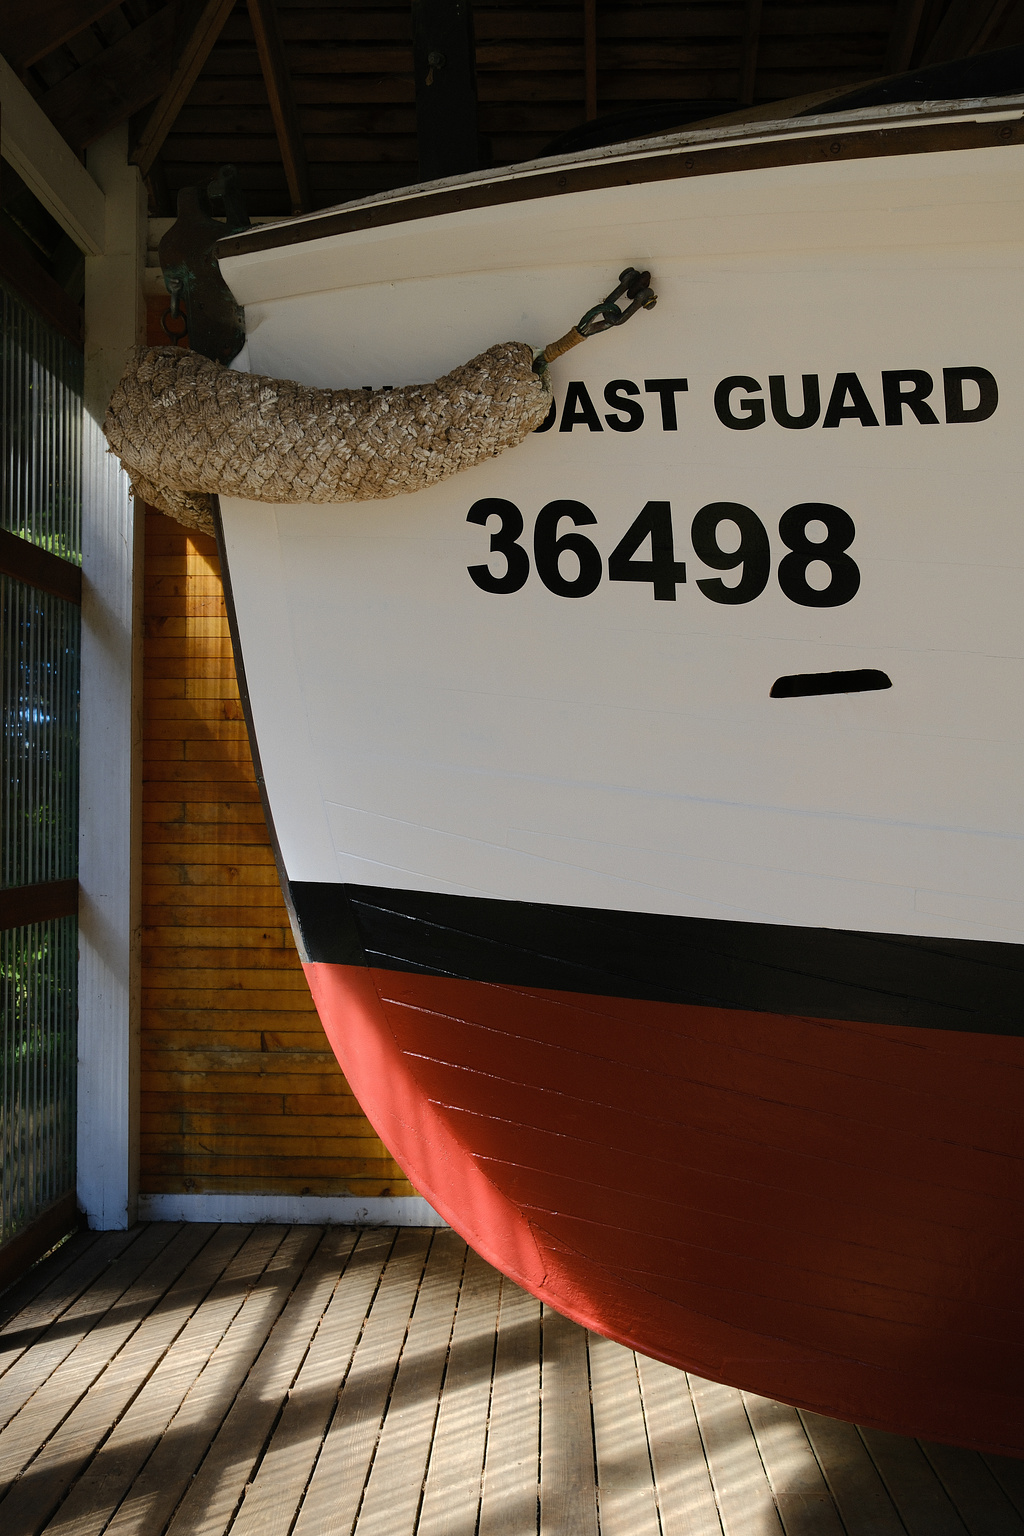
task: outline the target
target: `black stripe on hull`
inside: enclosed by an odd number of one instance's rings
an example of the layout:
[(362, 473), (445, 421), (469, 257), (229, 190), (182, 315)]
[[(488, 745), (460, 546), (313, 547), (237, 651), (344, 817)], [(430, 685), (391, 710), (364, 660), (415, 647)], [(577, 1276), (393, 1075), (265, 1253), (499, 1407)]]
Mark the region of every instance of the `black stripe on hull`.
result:
[(896, 935), (590, 909), (330, 883), (291, 882), (291, 896), (308, 959), (509, 985), (790, 1015), (1004, 1035), (1024, 1035), (1024, 945), (967, 940)]

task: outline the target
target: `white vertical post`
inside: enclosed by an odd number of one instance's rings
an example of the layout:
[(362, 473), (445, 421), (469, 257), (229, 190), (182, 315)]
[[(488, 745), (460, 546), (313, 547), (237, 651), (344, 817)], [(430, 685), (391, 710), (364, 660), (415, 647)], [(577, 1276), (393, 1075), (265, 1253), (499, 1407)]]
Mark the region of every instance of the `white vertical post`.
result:
[(116, 459), (109, 455), (100, 428), (110, 395), (123, 367), (128, 349), (140, 339), (144, 311), (142, 283), (146, 240), (146, 198), (137, 167), (128, 164), (128, 133), (125, 127), (112, 131), (88, 151), (87, 168), (106, 198), (106, 243), (102, 254), (86, 257), (80, 844), (78, 1162), (78, 1200), (93, 1229), (124, 1228), (136, 1219), (138, 1184), (138, 1076), (140, 991), (141, 673), (141, 570), (143, 513), (128, 496), (128, 483)]

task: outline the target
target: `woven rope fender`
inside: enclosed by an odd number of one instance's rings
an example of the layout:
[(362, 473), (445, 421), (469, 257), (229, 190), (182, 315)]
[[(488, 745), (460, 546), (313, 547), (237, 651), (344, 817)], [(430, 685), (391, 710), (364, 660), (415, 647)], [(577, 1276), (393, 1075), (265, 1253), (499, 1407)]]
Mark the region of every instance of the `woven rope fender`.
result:
[(189, 526), (213, 532), (211, 495), (218, 493), (272, 503), (328, 503), (385, 498), (426, 488), (522, 442), (546, 417), (552, 400), (546, 372), (535, 373), (533, 349), (521, 342), (500, 343), (432, 383), (380, 391), (322, 389), (230, 369), (195, 352), (169, 347), (135, 349), (110, 402), (103, 431), (132, 481), (132, 494)]

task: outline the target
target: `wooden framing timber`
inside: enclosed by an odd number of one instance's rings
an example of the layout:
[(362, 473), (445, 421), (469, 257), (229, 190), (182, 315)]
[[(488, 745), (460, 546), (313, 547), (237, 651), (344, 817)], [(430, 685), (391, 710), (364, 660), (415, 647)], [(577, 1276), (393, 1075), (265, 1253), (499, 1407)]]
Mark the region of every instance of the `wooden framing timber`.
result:
[(75, 878), (42, 882), (0, 890), (0, 932), (29, 925), (77, 915), (79, 899), (79, 885)]
[(207, 0), (199, 19), (182, 52), (167, 84), (129, 158), (131, 163), (138, 165), (143, 176), (148, 173), (223, 28), (234, 6), (234, 0)]
[(302, 213), (310, 208), (309, 178), (305, 149), (284, 48), (276, 0), (248, 0), (248, 10), (286, 177), (293, 213)]
[(81, 568), (7, 530), (0, 529), (0, 572), (59, 598), (77, 605), (81, 604), (82, 581)]

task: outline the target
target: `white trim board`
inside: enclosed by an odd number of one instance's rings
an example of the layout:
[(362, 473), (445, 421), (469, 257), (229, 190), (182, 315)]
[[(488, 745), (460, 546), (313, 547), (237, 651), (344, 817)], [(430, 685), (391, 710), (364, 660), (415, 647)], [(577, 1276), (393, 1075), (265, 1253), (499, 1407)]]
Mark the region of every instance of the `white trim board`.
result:
[(89, 170), (106, 208), (107, 245), (103, 255), (85, 258), (85, 383), (84, 396), (79, 901), (78, 1154), (77, 1197), (94, 1230), (121, 1229), (135, 1222), (138, 1152), (141, 949), (142, 539), (144, 527), (142, 505), (130, 499), (128, 479), (103, 438), (101, 424), (127, 353), (144, 332), (141, 281), (145, 252), (145, 191), (137, 167), (127, 164), (128, 130), (124, 124), (93, 144), (88, 153)]
[(376, 1198), (238, 1194), (140, 1194), (138, 1198), (139, 1220), (200, 1222), (423, 1227), (443, 1227), (448, 1225), (422, 1197), (380, 1197)]
[(105, 194), (56, 129), (6, 60), (0, 57), (0, 103), (2, 107), (2, 154), (62, 227), (86, 254), (100, 255), (105, 247)]

